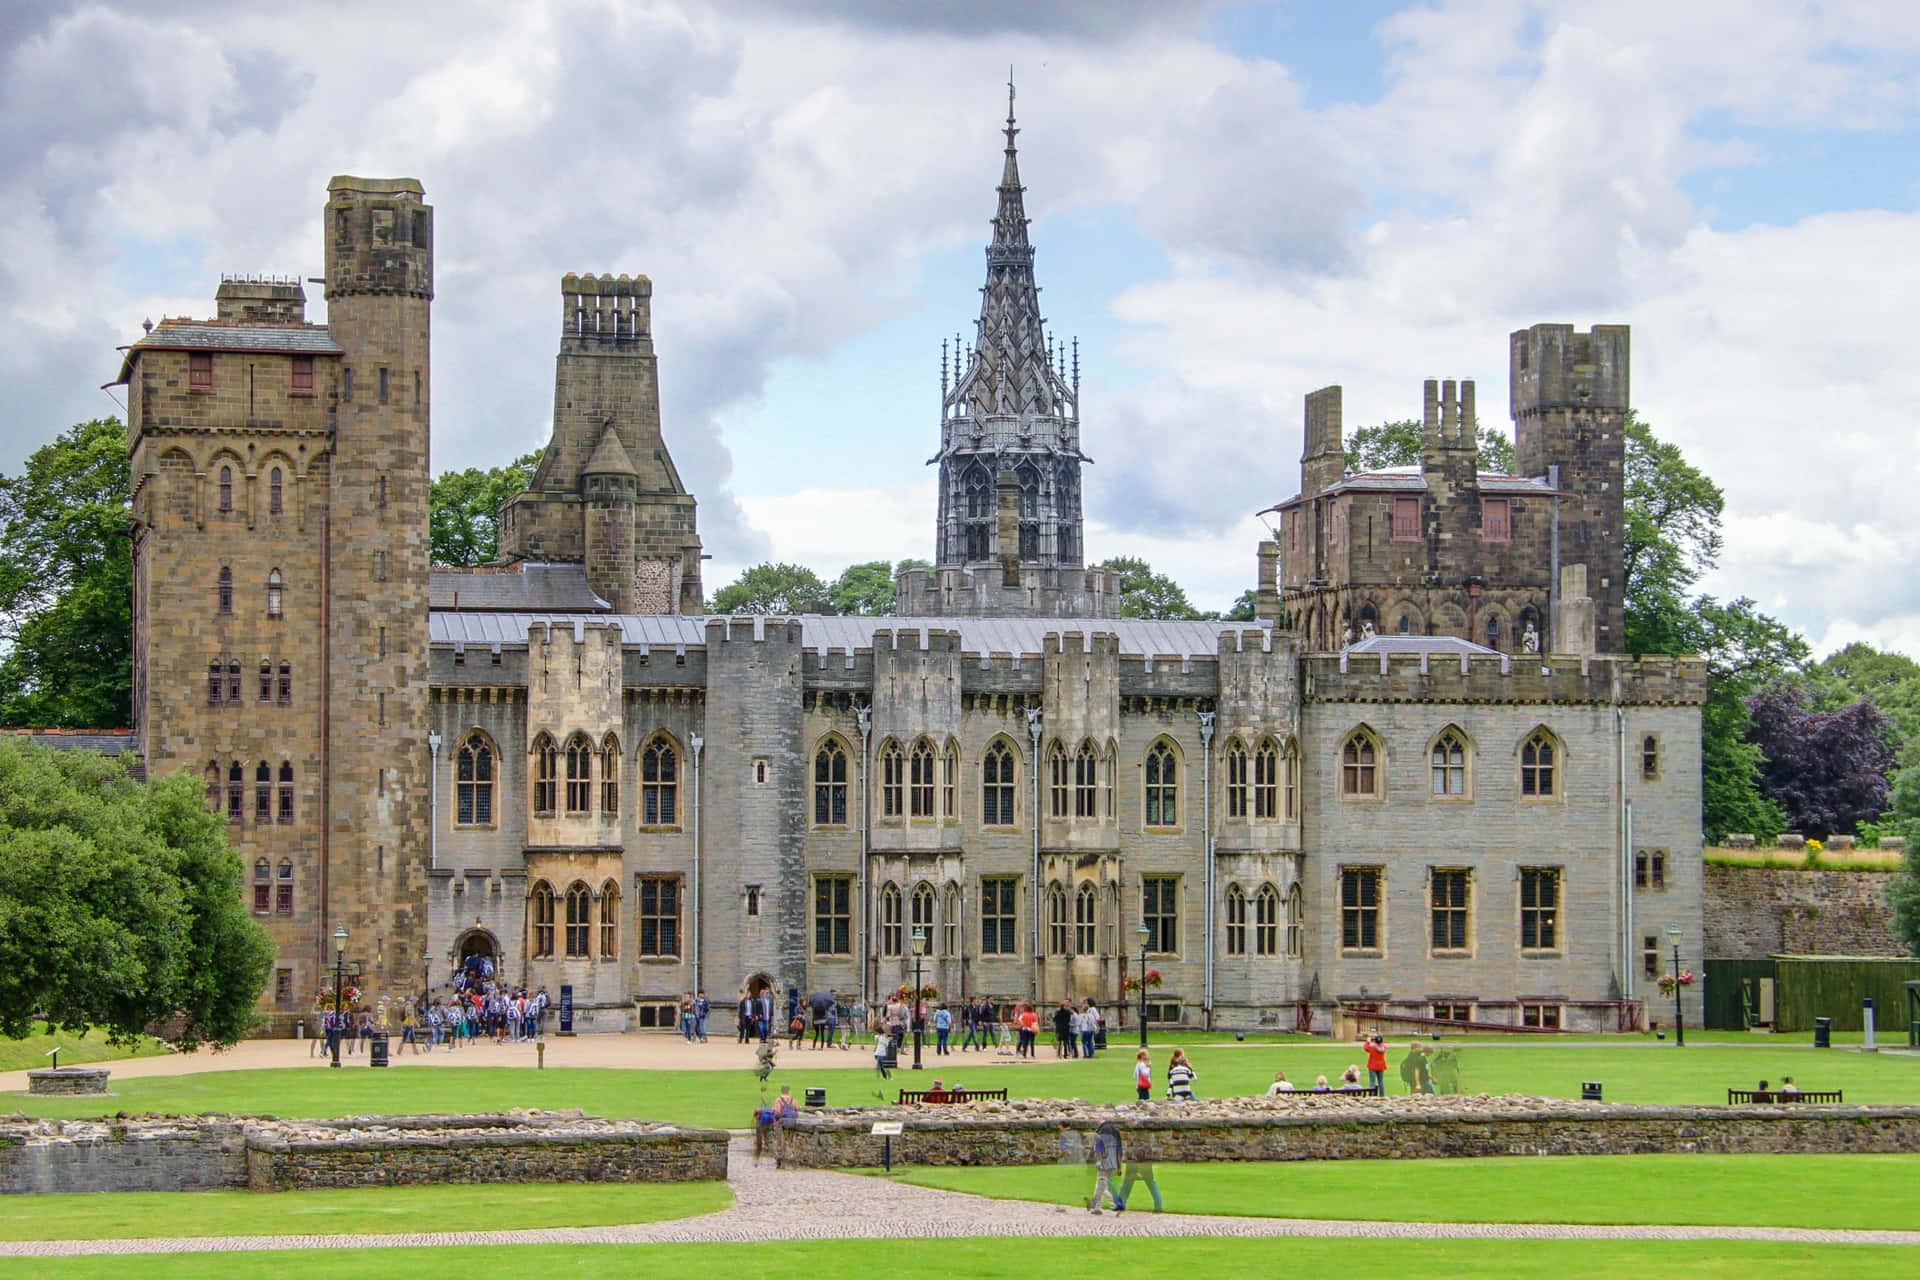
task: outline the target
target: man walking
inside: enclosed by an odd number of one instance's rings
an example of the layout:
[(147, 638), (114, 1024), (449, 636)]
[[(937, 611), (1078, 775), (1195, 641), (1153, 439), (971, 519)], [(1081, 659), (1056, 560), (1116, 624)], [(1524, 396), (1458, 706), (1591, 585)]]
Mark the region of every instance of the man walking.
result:
[(936, 1055), (950, 1055), (949, 1040), (952, 1023), (952, 1014), (943, 1002), (937, 1008), (933, 1016), (933, 1023), (936, 1035)]
[(708, 1041), (707, 1025), (711, 1010), (711, 1003), (701, 989), (696, 993), (694, 1006), (695, 1024), (695, 1032), (699, 1042), (704, 1043)]
[(754, 1024), (753, 999), (748, 993), (742, 990), (737, 1007), (737, 1023), (738, 1043), (750, 1043)]

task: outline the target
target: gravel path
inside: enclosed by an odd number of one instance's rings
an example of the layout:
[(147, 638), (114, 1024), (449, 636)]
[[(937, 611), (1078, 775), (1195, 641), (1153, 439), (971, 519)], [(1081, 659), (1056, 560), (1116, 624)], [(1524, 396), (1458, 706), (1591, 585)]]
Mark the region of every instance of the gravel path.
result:
[(1088, 1236), (1162, 1237), (1639, 1240), (1730, 1240), (1920, 1246), (1920, 1231), (1875, 1231), (1713, 1226), (1603, 1226), (1473, 1223), (1448, 1224), (1285, 1219), (1139, 1213), (1095, 1215), (1061, 1206), (991, 1199), (836, 1172), (775, 1169), (771, 1161), (754, 1161), (748, 1141), (736, 1140), (731, 1148), (729, 1179), (736, 1205), (718, 1213), (668, 1222), (618, 1226), (375, 1235), (265, 1236), (0, 1242), (0, 1257), (26, 1257), (484, 1245), (620, 1244), (762, 1242), (774, 1240)]

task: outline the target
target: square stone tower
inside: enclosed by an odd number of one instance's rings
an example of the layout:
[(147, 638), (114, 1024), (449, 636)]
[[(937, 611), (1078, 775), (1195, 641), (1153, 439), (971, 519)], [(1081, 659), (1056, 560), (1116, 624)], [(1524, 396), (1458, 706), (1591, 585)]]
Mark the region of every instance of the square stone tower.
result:
[[(328, 765), (322, 784), (326, 814), (322, 866), (328, 922), (350, 930), (349, 955), (364, 962), (370, 988), (411, 990), (426, 940), (424, 911), (428, 854), (429, 749), (426, 741), (429, 535), (430, 309), (433, 292), (433, 213), (414, 179), (333, 178), (324, 212), (325, 274), (329, 331), (342, 350), (341, 395), (331, 460), (329, 510), (321, 533), (325, 546), (321, 627), (328, 645), (322, 700)], [(321, 937), (323, 963), (332, 943)]]

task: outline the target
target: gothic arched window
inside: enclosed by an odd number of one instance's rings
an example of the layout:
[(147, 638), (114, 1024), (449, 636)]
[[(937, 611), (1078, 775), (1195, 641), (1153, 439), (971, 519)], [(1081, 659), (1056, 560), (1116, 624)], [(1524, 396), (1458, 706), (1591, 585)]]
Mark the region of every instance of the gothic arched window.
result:
[(1070, 954), (1070, 928), (1068, 912), (1068, 900), (1065, 888), (1056, 881), (1047, 888), (1048, 936), (1048, 954), (1064, 956)]
[(602, 887), (599, 916), (600, 922), (600, 956), (604, 959), (616, 959), (618, 952), (618, 933), (620, 910), (620, 896), (617, 882), (610, 878)]
[(282, 761), (279, 767), (276, 814), (278, 823), (284, 825), (292, 824), (294, 820), (294, 770), (290, 761)]
[(1097, 953), (1097, 895), (1092, 882), (1082, 881), (1075, 895), (1075, 954), (1089, 956)]
[(1015, 822), (1016, 766), (1013, 752), (1004, 741), (996, 741), (989, 746), (982, 763), (982, 826), (1013, 826)]
[(902, 916), (902, 903), (901, 892), (896, 884), (889, 882), (881, 888), (881, 955), (896, 957), (903, 954)]
[(1467, 749), (1462, 734), (1449, 728), (1435, 740), (1431, 749), (1431, 793), (1436, 798), (1459, 798), (1465, 795)]
[(1160, 739), (1148, 750), (1145, 763), (1145, 825), (1149, 827), (1173, 827), (1178, 825), (1178, 762), (1172, 747), (1165, 739)]
[(1341, 796), (1352, 798), (1377, 798), (1379, 794), (1379, 772), (1377, 762), (1378, 750), (1372, 737), (1366, 730), (1356, 730), (1343, 744), (1341, 764)]
[(231, 467), (223, 465), (220, 469), (218, 483), (218, 511), (223, 514), (230, 514), (234, 511), (233, 476)]
[(532, 751), (534, 768), (533, 808), (536, 816), (552, 816), (557, 810), (557, 752), (552, 738), (543, 732), (535, 738)]
[(905, 790), (904, 786), (905, 758), (899, 743), (889, 740), (883, 744), (880, 752), (882, 816), (889, 818), (902, 817), (905, 812)]
[(218, 575), (217, 604), (219, 615), (230, 616), (233, 612), (233, 574), (230, 567), (222, 566)]
[(1048, 754), (1049, 788), (1049, 812), (1051, 817), (1058, 819), (1066, 817), (1069, 811), (1069, 760), (1064, 745), (1056, 740), (1052, 745)]
[(930, 949), (935, 937), (935, 895), (932, 886), (924, 881), (913, 888), (910, 900), (910, 925), (913, 936), (925, 936)]
[(1272, 820), (1279, 817), (1279, 767), (1280, 757), (1277, 745), (1270, 737), (1259, 742), (1254, 754), (1253, 817), (1264, 820)]
[(642, 806), (640, 820), (644, 826), (674, 826), (677, 822), (677, 754), (671, 740), (663, 733), (654, 736), (643, 750), (641, 756)]
[(1250, 762), (1246, 747), (1237, 737), (1229, 742), (1226, 753), (1226, 782), (1227, 818), (1231, 820), (1244, 820), (1249, 814), (1249, 776)]
[(283, 606), (283, 577), (277, 568), (270, 571), (267, 581), (267, 615), (271, 618), (278, 618), (282, 616)]
[(566, 809), (569, 814), (584, 814), (590, 812), (592, 805), (592, 792), (591, 788), (593, 748), (584, 734), (577, 733), (568, 740), (566, 748)]
[(269, 514), (282, 514), (284, 509), (283, 486), (282, 470), (278, 467), (272, 467), (269, 473)]
[(1226, 950), (1228, 955), (1245, 955), (1247, 950), (1246, 928), (1247, 924), (1247, 896), (1238, 884), (1229, 885), (1226, 897)]
[(1255, 897), (1254, 926), (1256, 955), (1272, 956), (1278, 953), (1278, 935), (1279, 895), (1273, 885), (1267, 884), (1261, 887)]
[(608, 817), (615, 816), (619, 813), (619, 796), (621, 753), (620, 743), (616, 735), (609, 733), (603, 740), (600, 755), (601, 781), (601, 812)]
[(565, 901), (565, 954), (568, 959), (589, 958), (592, 917), (591, 893), (584, 883), (576, 881), (567, 891)]
[(456, 825), (489, 825), (493, 822), (495, 754), (491, 742), (478, 730), (472, 732), (463, 740), (456, 757)]
[(1556, 741), (1546, 730), (1540, 729), (1531, 734), (1523, 744), (1521, 752), (1521, 793), (1523, 797), (1550, 798), (1556, 794)]
[(555, 909), (555, 895), (549, 883), (542, 879), (534, 885), (531, 901), (532, 937), (532, 957), (538, 959), (549, 959), (554, 955)]
[(910, 787), (909, 792), (910, 813), (913, 818), (931, 818), (935, 816), (936, 757), (932, 744), (924, 738), (914, 743), (909, 760)]
[(816, 752), (814, 764), (814, 824), (818, 826), (844, 826), (847, 821), (847, 754), (836, 740), (828, 739)]
[(1074, 817), (1090, 819), (1099, 817), (1098, 794), (1099, 760), (1094, 747), (1090, 740), (1082, 743), (1074, 758)]

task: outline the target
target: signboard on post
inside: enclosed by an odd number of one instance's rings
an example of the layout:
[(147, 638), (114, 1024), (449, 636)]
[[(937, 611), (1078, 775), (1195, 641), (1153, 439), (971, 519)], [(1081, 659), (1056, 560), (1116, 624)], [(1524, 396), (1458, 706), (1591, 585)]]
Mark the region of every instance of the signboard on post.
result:
[(560, 988), (559, 1007), (559, 1032), (565, 1036), (573, 1033), (573, 1015), (574, 1007), (572, 984), (562, 984)]

